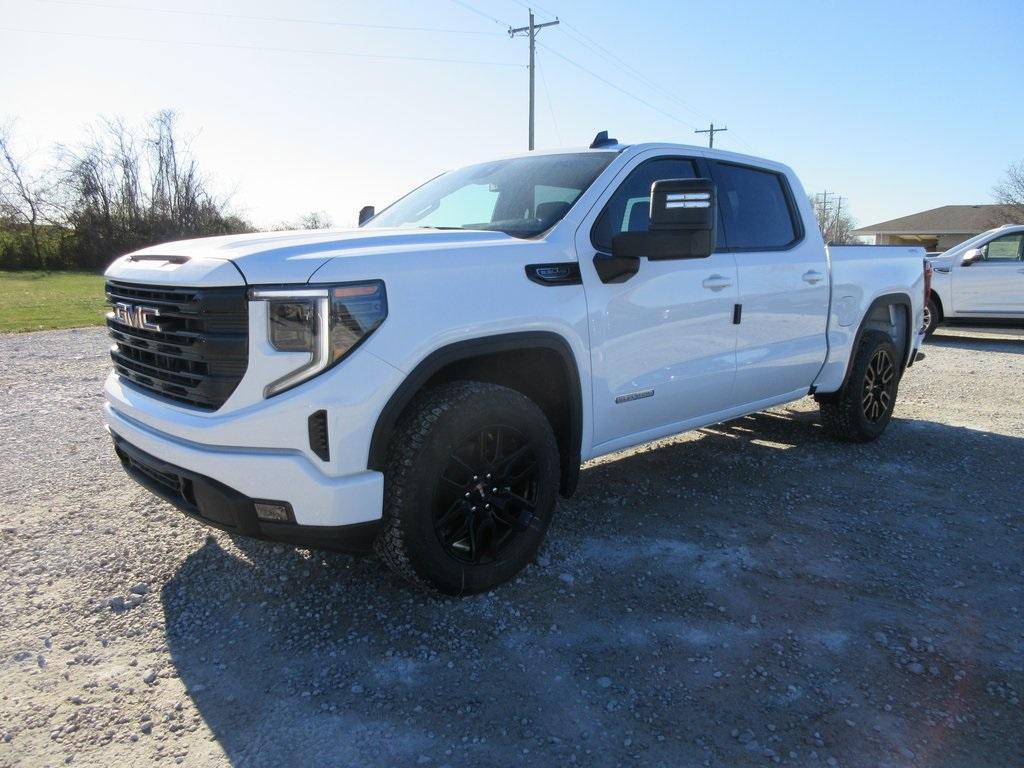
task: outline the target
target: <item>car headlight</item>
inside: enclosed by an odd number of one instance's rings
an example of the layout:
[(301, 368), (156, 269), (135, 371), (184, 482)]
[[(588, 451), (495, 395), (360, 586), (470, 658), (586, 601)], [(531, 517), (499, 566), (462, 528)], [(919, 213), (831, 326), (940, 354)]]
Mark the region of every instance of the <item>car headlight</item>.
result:
[(268, 340), (274, 349), (284, 352), (303, 352), (311, 355), (307, 362), (264, 388), (265, 397), (276, 395), (309, 379), (336, 364), (349, 354), (383, 322), (387, 315), (387, 300), (383, 281), (376, 280), (342, 285), (266, 288), (255, 288), (250, 291), (250, 300), (268, 302)]

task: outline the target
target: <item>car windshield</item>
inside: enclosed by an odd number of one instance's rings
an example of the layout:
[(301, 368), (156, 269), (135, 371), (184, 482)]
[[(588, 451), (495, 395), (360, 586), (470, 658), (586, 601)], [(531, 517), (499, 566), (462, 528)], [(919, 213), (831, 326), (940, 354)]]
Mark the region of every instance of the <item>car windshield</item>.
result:
[(425, 228), (499, 231), (517, 237), (531, 237), (548, 229), (564, 217), (579, 197), (614, 158), (614, 152), (581, 152), (569, 154), (538, 155), (489, 162), (448, 172), (426, 183), (380, 213), (363, 226), (370, 228)]
[(955, 246), (940, 254), (940, 256), (954, 256), (969, 249), (981, 243), (990, 238), (1000, 231), (1000, 228), (994, 228), (979, 234)]

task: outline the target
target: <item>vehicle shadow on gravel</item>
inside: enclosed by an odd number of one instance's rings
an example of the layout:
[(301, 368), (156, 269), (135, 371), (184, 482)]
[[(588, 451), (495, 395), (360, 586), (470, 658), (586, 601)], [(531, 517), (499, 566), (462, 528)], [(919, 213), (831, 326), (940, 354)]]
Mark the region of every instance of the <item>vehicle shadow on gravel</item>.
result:
[(943, 334), (940, 329), (929, 338), (923, 351), (927, 354), (927, 346), (931, 345), (950, 348), (962, 348), (980, 351), (997, 352), (1016, 354), (1024, 354), (1024, 338), (1014, 339), (1002, 337), (995, 338), (976, 334), (968, 335), (962, 332), (957, 334)]
[(895, 420), (882, 441), (864, 446), (827, 442), (813, 410), (795, 408), (758, 414), (586, 467), (578, 496), (562, 503), (537, 564), (494, 593), (459, 600), (438, 597), (407, 588), (372, 557), (357, 558), (211, 535), (177, 570), (162, 592), (172, 662), (210, 729), (235, 765), (692, 765), (708, 760), (714, 765), (1009, 765), (1024, 751), (1019, 600), (1021, 521), (1019, 495), (1000, 468), (1024, 466), (1024, 440), (931, 422)]

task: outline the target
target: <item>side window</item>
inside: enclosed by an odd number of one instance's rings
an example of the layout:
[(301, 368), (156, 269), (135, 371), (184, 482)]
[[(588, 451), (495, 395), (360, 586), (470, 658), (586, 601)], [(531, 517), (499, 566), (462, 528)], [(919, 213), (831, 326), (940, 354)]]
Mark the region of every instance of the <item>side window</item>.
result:
[(668, 179), (697, 178), (694, 161), (680, 158), (662, 158), (647, 161), (635, 168), (612, 195), (595, 223), (591, 233), (592, 244), (599, 250), (610, 251), (613, 236), (625, 232), (644, 232), (648, 230), (650, 192), (653, 181)]
[(799, 233), (787, 195), (788, 184), (780, 174), (748, 167), (719, 162), (715, 166), (718, 200), (728, 245), (731, 250), (779, 249), (787, 247), (797, 239)]
[(1005, 235), (989, 242), (984, 249), (984, 261), (1003, 262), (1021, 259), (1021, 242), (1024, 235), (1020, 234), (1014, 234), (1012, 235)]

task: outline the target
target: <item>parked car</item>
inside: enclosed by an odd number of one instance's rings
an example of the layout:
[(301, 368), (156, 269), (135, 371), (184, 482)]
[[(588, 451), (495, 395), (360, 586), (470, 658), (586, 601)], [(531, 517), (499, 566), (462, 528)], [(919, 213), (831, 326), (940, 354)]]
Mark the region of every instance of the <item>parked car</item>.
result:
[(927, 336), (931, 335), (940, 323), (951, 320), (1024, 320), (1024, 225), (1006, 225), (987, 231), (931, 259), (934, 272), (925, 318)]
[(118, 455), (131, 477), (198, 520), (234, 533), (316, 547), (378, 552), (391, 567), (412, 581), (452, 594), (484, 591), (516, 575), (532, 559), (555, 513), (556, 497), (574, 493), (582, 461), (673, 434), (738, 417), (813, 394), (829, 431), (842, 440), (873, 441), (891, 421), (899, 381), (921, 344), (925, 291), (922, 248), (824, 247), (807, 195), (792, 170), (777, 162), (671, 143), (626, 146), (601, 136), (586, 150), (535, 153), (473, 165), (438, 176), (353, 230), (253, 234), (186, 241), (147, 248), (117, 259), (106, 272), (113, 368), (105, 386), (105, 416)]

